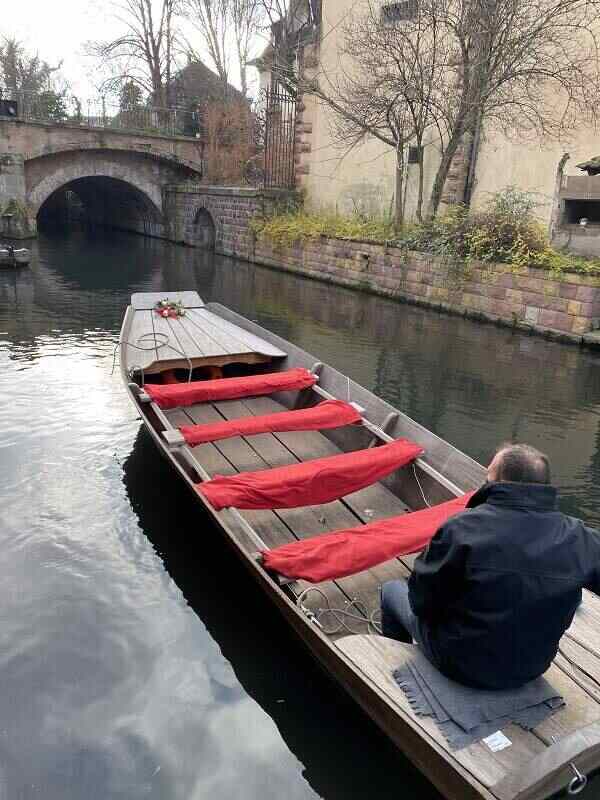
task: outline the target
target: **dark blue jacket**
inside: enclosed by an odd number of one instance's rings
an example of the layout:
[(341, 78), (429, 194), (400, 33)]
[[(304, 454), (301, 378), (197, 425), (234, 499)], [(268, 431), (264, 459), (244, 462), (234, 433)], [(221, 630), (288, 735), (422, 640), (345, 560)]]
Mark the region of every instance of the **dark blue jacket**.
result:
[(441, 670), (450, 677), (470, 685), (499, 689), (517, 687), (543, 673), (556, 655), (560, 638), (571, 623), (584, 586), (600, 595), (600, 537), (580, 521), (556, 511), (556, 490), (548, 484), (487, 483), (470, 499), (468, 510), (453, 517), (438, 530), (426, 551), (416, 560), (409, 584), (410, 605), (420, 621)]

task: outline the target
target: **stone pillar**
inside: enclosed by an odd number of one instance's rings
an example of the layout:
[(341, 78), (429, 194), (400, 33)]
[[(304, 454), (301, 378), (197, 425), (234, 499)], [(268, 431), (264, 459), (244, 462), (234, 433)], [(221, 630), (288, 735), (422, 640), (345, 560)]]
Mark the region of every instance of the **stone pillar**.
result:
[(27, 204), (24, 167), (24, 159), (22, 155), (11, 153), (0, 154), (0, 235), (5, 237), (18, 239), (31, 238), (36, 235), (36, 223), (29, 210)]
[[(295, 166), (295, 184), (298, 189), (302, 189), (306, 183), (306, 177), (310, 172), (313, 125), (317, 111), (317, 100), (315, 96), (305, 92), (299, 92), (297, 96), (295, 127), (294, 156)], [(309, 85), (311, 81), (316, 80), (319, 64), (319, 42), (305, 44), (301, 52), (301, 81)]]

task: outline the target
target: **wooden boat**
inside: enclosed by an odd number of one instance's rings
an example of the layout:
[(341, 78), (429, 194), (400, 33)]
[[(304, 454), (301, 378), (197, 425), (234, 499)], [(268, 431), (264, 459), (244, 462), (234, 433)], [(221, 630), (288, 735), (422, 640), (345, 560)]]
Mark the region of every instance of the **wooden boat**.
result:
[(25, 266), (29, 264), (31, 257), (31, 250), (24, 248), (16, 248), (0, 247), (0, 266), (7, 267), (12, 267)]
[[(453, 498), (482, 484), (485, 475), (482, 466), (328, 365), (317, 364), (315, 357), (217, 303), (204, 304), (195, 291), (168, 294), (185, 308), (184, 316), (163, 319), (154, 309), (164, 294), (134, 294), (125, 316), (120, 341), (121, 370), (130, 397), (158, 447), (190, 488), (217, 473), (224, 475), (290, 464), (367, 447), (375, 440), (406, 437), (423, 446), (425, 452), (413, 468), (401, 468), (381, 482), (322, 506), (266, 511), (216, 510), (194, 490), (236, 553), (316, 657), (435, 786), (449, 798), (485, 798), (489, 800), (539, 800), (565, 788), (573, 794), (583, 787), (586, 775), (600, 766), (600, 599), (588, 591), (546, 677), (567, 701), (563, 708), (531, 732), (511, 724), (501, 730), (511, 745), (495, 752), (483, 742), (452, 752), (432, 719), (416, 716), (392, 677), (392, 670), (406, 658), (406, 646), (369, 632), (367, 618), (379, 605), (379, 586), (386, 580), (409, 575), (414, 557), (395, 558), (356, 575), (319, 584), (317, 593), (304, 581), (287, 581), (266, 571), (256, 553), (298, 539), (415, 510)], [(178, 370), (184, 381), (191, 369), (195, 380), (221, 369), (228, 375), (281, 371), (300, 366), (318, 372), (318, 384), (301, 392), (198, 404), (164, 411), (151, 401), (141, 385)], [(253, 436), (224, 439), (192, 448), (182, 443), (178, 426), (240, 418), (314, 404), (325, 396), (356, 400), (363, 412), (363, 424), (317, 432), (265, 433)], [(340, 630), (330, 634), (317, 621), (325, 600), (335, 608), (344, 608), (354, 597), (360, 601), (365, 624), (355, 635)]]

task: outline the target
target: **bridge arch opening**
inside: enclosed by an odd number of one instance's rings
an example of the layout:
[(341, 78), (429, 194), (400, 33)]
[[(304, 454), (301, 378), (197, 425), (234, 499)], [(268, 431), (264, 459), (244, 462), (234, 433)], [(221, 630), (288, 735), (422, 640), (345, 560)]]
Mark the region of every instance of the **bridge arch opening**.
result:
[(216, 234), (215, 224), (212, 216), (208, 210), (201, 208), (197, 212), (194, 218), (193, 231), (193, 237), (195, 246), (201, 249), (214, 251)]
[(164, 228), (161, 212), (149, 196), (137, 187), (127, 181), (103, 175), (95, 175), (71, 180), (52, 192), (41, 204), (37, 214), (37, 223), (40, 230), (77, 223), (108, 227), (153, 236), (163, 236)]

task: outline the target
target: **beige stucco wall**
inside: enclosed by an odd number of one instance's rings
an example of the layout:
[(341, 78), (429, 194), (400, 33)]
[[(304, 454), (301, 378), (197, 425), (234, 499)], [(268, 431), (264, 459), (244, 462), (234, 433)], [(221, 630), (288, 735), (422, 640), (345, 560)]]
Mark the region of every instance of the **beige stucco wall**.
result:
[[(387, 213), (393, 208), (395, 181), (395, 156), (393, 150), (372, 137), (368, 137), (354, 149), (344, 152), (334, 145), (331, 133), (332, 112), (323, 104), (305, 97), (306, 106), (316, 104), (307, 111), (312, 124), (310, 139), (311, 153), (303, 158), (303, 163), (309, 165), (309, 173), (302, 178), (309, 207), (314, 210), (325, 210), (349, 213), (357, 209), (369, 213)], [(538, 217), (546, 224), (550, 221), (557, 163), (564, 152), (572, 154), (565, 170), (565, 175), (581, 175), (574, 165), (600, 153), (600, 133), (584, 124), (568, 141), (511, 141), (495, 130), (484, 130), (481, 140), (472, 200), (475, 207), (483, 205), (491, 194), (512, 185), (522, 190), (537, 193), (539, 198)], [(335, 82), (340, 70), (340, 50), (343, 40), (345, 23), (365, 7), (365, 2), (350, 0), (323, 0), (319, 80), (324, 87)], [(425, 209), (440, 157), (439, 147), (434, 141), (425, 150), (425, 176), (424, 199)], [(418, 166), (410, 165), (406, 192), (406, 216), (410, 219), (414, 214), (417, 195)]]
[(484, 204), (490, 193), (496, 192), (507, 186), (516, 186), (521, 190), (537, 193), (539, 198), (537, 214), (544, 223), (548, 223), (551, 215), (557, 165), (562, 155), (567, 151), (571, 156), (565, 167), (564, 175), (584, 175), (575, 165), (600, 153), (600, 131), (595, 130), (588, 125), (583, 125), (570, 139), (556, 142), (548, 141), (517, 142), (509, 140), (501, 134), (491, 131), (486, 133), (482, 139), (477, 164), (476, 180), (473, 202), (476, 207)]
[[(355, 207), (367, 212), (383, 213), (390, 208), (394, 192), (395, 176), (395, 157), (393, 151), (371, 136), (352, 151), (346, 153), (334, 146), (330, 130), (331, 112), (320, 102), (312, 116), (313, 126), (311, 141), (310, 170), (304, 182), (307, 193), (307, 203), (314, 210), (327, 210), (345, 213), (353, 211)], [(322, 7), (320, 62), (318, 73), (319, 82), (326, 89), (330, 80), (334, 84), (340, 71), (340, 49), (344, 35), (344, 25), (352, 14), (359, 14), (363, 3), (350, 0), (324, 0)]]

